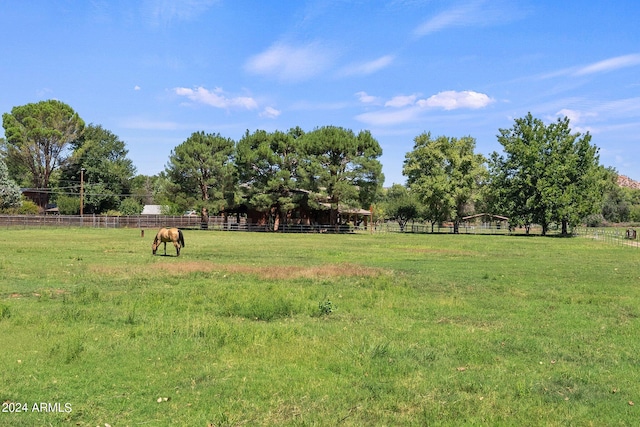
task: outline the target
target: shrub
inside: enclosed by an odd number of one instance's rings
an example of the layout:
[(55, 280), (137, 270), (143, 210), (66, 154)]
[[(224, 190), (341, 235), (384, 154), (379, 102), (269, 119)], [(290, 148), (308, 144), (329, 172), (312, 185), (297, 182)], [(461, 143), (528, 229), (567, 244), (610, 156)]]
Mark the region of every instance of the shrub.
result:
[(327, 299), (325, 301), (321, 301), (318, 306), (320, 315), (328, 315), (332, 313), (333, 311), (333, 306), (331, 301)]
[(34, 202), (33, 201), (24, 199), (22, 202), (21, 206), (17, 209), (17, 213), (23, 215), (35, 215), (39, 213), (39, 209), (38, 205)]
[(640, 205), (632, 205), (630, 208), (629, 216), (629, 220), (635, 222), (640, 222)]
[(119, 212), (120, 211), (122, 215), (130, 216), (128, 215), (140, 215), (142, 211), (143, 207), (136, 199), (130, 197), (123, 200), (120, 204)]
[(587, 227), (600, 227), (606, 225), (606, 221), (603, 215), (601, 214), (594, 214), (587, 216), (584, 220)]
[(60, 214), (65, 215), (75, 215), (79, 214), (80, 210), (80, 201), (79, 197), (64, 195), (59, 195), (56, 200), (57, 205)]

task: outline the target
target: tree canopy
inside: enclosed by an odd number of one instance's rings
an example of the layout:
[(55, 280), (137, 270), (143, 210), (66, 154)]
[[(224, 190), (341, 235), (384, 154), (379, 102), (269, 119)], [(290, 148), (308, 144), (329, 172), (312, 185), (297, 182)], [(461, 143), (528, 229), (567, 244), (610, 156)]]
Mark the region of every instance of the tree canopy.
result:
[(426, 217), (430, 220), (432, 225), (448, 220), (453, 220), (456, 233), (458, 224), (464, 215), (473, 210), (473, 198), (477, 195), (477, 190), (485, 174), (484, 159), (482, 155), (474, 153), (476, 140), (470, 137), (457, 138), (442, 136), (433, 139), (430, 133), (423, 133), (414, 139), (414, 147), (412, 151), (406, 154), (403, 173), (407, 178), (407, 184), (412, 191), (424, 205)]
[(212, 212), (259, 212), (256, 221), (268, 221), (276, 231), (280, 222), (293, 218), (324, 221), (328, 212), (330, 224), (337, 224), (344, 210), (368, 208), (380, 201), (378, 213), (397, 221), (403, 229), (407, 222), (420, 217), (432, 224), (453, 220), (455, 232), (463, 217), (476, 211), (509, 216), (511, 226), (540, 224), (544, 235), (552, 224), (558, 224), (564, 233), (579, 223), (621, 222), (640, 218), (640, 190), (619, 187), (617, 171), (599, 165), (598, 148), (591, 144), (591, 134), (572, 133), (568, 117), (547, 125), (530, 114), (515, 121), (512, 128), (499, 130), (498, 140), (504, 151), (492, 153), (488, 161), (475, 151), (475, 138), (432, 137), (427, 131), (414, 138), (414, 148), (404, 156), (403, 174), (407, 177), (406, 187), (394, 185), (383, 198), (382, 148), (368, 130), (357, 132), (337, 126), (318, 127), (307, 133), (297, 126), (287, 131), (247, 131), (239, 141), (202, 131), (193, 133), (171, 151), (165, 170), (154, 176), (134, 176), (136, 171), (123, 141), (101, 125), (86, 125), (71, 107), (57, 100), (48, 100), (16, 107), (2, 116), (6, 139), (0, 138), (0, 208), (19, 203), (19, 187), (34, 187), (44, 196), (38, 202), (41, 211), (53, 193), (61, 213), (76, 213), (79, 209), (79, 190), (82, 172), (85, 189), (84, 205), (87, 212), (102, 213), (112, 210), (128, 213), (139, 212), (142, 204), (161, 204), (170, 207), (166, 213), (181, 214), (184, 210), (206, 208)]
[(540, 224), (545, 235), (551, 223), (561, 224), (563, 234), (568, 233), (568, 228), (576, 225), (586, 216), (599, 210), (602, 200), (602, 187), (604, 180), (604, 169), (599, 165), (598, 148), (590, 143), (591, 138), (590, 134), (571, 133), (568, 117), (560, 118), (554, 123), (547, 125), (529, 113), (526, 117), (515, 120), (514, 127), (507, 129), (500, 129), (498, 140), (503, 147), (504, 154), (493, 152), (489, 163), (492, 189), (495, 195), (496, 206), (509, 217), (512, 224)]
[(209, 134), (203, 131), (192, 133), (190, 137), (172, 151), (165, 170), (168, 177), (174, 185), (171, 191), (177, 198), (182, 194), (182, 200), (175, 200), (185, 208), (193, 203), (197, 203), (214, 212), (218, 212), (233, 203), (233, 195), (235, 184), (235, 167), (233, 161), (235, 149), (235, 143), (232, 139), (223, 137), (219, 134)]
[(317, 193), (326, 194), (327, 199), (331, 206), (331, 223), (335, 225), (339, 207), (343, 205), (349, 207), (367, 207), (372, 204), (381, 189), (384, 178), (382, 171), (382, 166), (378, 159), (382, 154), (382, 150), (378, 142), (372, 136), (369, 131), (362, 131), (355, 135), (353, 131), (339, 127), (325, 126), (314, 130), (306, 134), (303, 139), (305, 184), (311, 190)]
[(48, 100), (14, 107), (11, 112), (3, 114), (3, 124), (6, 139), (4, 148), (7, 165), (12, 172), (24, 180), (22, 184), (31, 185), (37, 188), (44, 189), (49, 188), (52, 173), (65, 163), (70, 153), (69, 148), (81, 135), (84, 128), (84, 122), (74, 110), (65, 103), (55, 100)]
[(407, 222), (418, 218), (420, 211), (419, 204), (413, 192), (403, 185), (395, 184), (390, 188), (388, 189), (385, 196), (384, 209), (387, 218), (397, 221), (401, 231), (404, 231)]
[(300, 137), (304, 134), (294, 129), (286, 133), (278, 131), (271, 133), (261, 130), (251, 133), (247, 131), (237, 144), (237, 155), (236, 162), (247, 202), (251, 206), (261, 212), (267, 212), (274, 225), (274, 230), (278, 229), (279, 223), (298, 204), (299, 193), (295, 191), (301, 188), (298, 172), (301, 156)]
[(121, 201), (131, 193), (131, 182), (136, 170), (131, 160), (127, 157), (128, 151), (123, 141), (110, 131), (99, 125), (90, 124), (84, 130), (83, 134), (71, 144), (73, 152), (66, 164), (62, 169), (61, 182), (64, 187), (68, 183), (79, 183), (81, 178), (80, 169), (84, 168), (83, 176), (85, 191), (85, 211), (99, 213), (111, 209), (119, 209)]

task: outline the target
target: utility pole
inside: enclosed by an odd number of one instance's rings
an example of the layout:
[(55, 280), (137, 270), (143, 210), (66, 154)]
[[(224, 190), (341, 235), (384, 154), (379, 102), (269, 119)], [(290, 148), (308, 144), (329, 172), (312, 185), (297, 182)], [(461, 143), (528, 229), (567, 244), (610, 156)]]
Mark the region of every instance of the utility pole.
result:
[(81, 174), (80, 196), (80, 216), (83, 217), (84, 197), (84, 174), (85, 168), (81, 168), (80, 170)]

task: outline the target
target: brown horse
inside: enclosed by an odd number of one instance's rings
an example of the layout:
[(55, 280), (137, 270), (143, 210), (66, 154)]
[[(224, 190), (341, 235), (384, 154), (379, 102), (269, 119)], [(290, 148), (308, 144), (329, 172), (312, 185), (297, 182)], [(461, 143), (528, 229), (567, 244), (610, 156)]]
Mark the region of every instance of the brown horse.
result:
[(155, 256), (157, 249), (161, 243), (164, 243), (164, 254), (166, 257), (166, 242), (173, 242), (174, 247), (176, 248), (177, 256), (179, 256), (181, 248), (186, 246), (185, 245), (184, 239), (182, 231), (177, 228), (161, 228), (156, 235), (152, 244), (152, 252)]

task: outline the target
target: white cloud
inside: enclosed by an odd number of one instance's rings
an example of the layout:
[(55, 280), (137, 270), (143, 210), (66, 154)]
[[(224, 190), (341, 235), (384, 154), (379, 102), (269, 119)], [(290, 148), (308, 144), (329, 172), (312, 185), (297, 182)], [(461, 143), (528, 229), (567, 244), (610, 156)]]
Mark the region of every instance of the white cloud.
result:
[(630, 54), (611, 58), (580, 67), (569, 67), (536, 76), (536, 78), (541, 80), (566, 76), (584, 76), (593, 74), (611, 72), (623, 68), (640, 65), (640, 54)]
[(411, 108), (388, 110), (364, 113), (356, 116), (355, 119), (368, 125), (385, 126), (396, 125), (417, 120), (420, 114), (420, 109), (412, 106)]
[(326, 48), (319, 43), (313, 43), (303, 46), (293, 46), (282, 43), (276, 43), (265, 51), (249, 59), (245, 65), (245, 69), (251, 73), (273, 77), (283, 81), (299, 82), (309, 79), (321, 73), (329, 67), (333, 61), (333, 54)]
[(439, 107), (445, 110), (451, 110), (463, 108), (477, 109), (486, 107), (488, 105), (494, 102), (494, 100), (485, 94), (472, 91), (443, 91), (424, 100), (420, 100), (416, 103), (422, 107)]
[(184, 96), (195, 102), (213, 106), (213, 107), (226, 109), (231, 108), (237, 108), (250, 110), (258, 108), (257, 102), (252, 97), (227, 97), (222, 89), (216, 88), (213, 92), (201, 87), (194, 89), (179, 87), (174, 89), (175, 94), (179, 96)]
[(134, 87), (134, 91), (140, 91), (141, 89), (142, 88), (138, 85), (135, 85)]
[(281, 111), (269, 106), (268, 105), (259, 115), (260, 117), (265, 118), (270, 118), (274, 119), (281, 115)]
[(612, 71), (618, 69), (640, 65), (640, 54), (630, 54), (628, 55), (620, 56), (608, 59), (591, 64), (580, 68), (573, 74), (578, 76)]
[[(474, 109), (482, 108), (495, 101), (487, 95), (471, 91), (464, 91), (460, 92), (452, 91), (444, 91), (425, 99), (416, 100), (417, 94), (407, 95), (400, 95), (392, 98), (384, 104), (384, 109), (378, 111), (368, 112), (355, 116), (356, 120), (372, 125), (383, 126), (391, 126), (424, 119), (425, 108), (442, 108), (445, 110), (452, 110), (465, 108)], [(365, 91), (357, 94), (362, 98), (368, 97)]]
[(417, 97), (416, 95), (401, 95), (393, 98), (385, 103), (385, 107), (392, 107), (399, 108), (407, 106), (414, 104)]
[(427, 20), (414, 30), (414, 35), (420, 37), (446, 29), (454, 27), (475, 26), (483, 26), (499, 24), (512, 21), (519, 18), (526, 13), (526, 10), (515, 10), (515, 2), (494, 0), (471, 0), (453, 7), (438, 14)]
[(556, 113), (556, 117), (568, 117), (572, 131), (577, 132), (584, 133), (588, 132), (593, 133), (598, 131), (592, 127), (582, 125), (585, 121), (585, 119), (597, 117), (596, 113), (577, 111), (579, 110), (566, 109), (562, 109)]
[(375, 96), (370, 95), (363, 91), (361, 91), (354, 94), (357, 96), (360, 102), (366, 104), (376, 104), (379, 102), (379, 98)]
[(570, 122), (573, 123), (580, 123), (585, 116), (593, 116), (596, 114), (590, 113), (586, 114), (582, 112), (576, 110), (566, 109), (562, 109), (556, 113), (556, 116), (561, 117), (565, 117), (569, 118)]
[(433, 17), (426, 21), (413, 31), (418, 36), (422, 36), (430, 34), (452, 26), (460, 26), (471, 23), (479, 19), (479, 13), (475, 4), (466, 4), (443, 12)]
[(640, 97), (633, 97), (635, 98), (630, 98), (614, 100), (603, 103), (599, 108), (599, 111), (607, 113), (610, 117), (625, 118), (631, 117), (634, 118), (640, 117)]
[(395, 57), (392, 55), (386, 55), (381, 57), (374, 60), (362, 63), (349, 65), (342, 70), (341, 75), (349, 76), (356, 75), (367, 75), (372, 74), (391, 65)]

